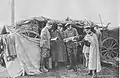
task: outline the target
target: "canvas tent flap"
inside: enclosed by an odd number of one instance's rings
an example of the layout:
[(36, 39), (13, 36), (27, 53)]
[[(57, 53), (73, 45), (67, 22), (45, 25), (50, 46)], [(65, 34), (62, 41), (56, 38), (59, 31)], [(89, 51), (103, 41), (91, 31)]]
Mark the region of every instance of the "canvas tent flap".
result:
[(38, 44), (37, 44), (33, 42), (32, 42), (25, 37), (17, 33), (18, 34), (14, 34), (15, 38), (15, 44), (16, 42), (15, 49), (16, 47), (17, 58), (13, 60), (8, 62), (7, 60), (6, 63), (6, 67), (8, 72), (10, 76), (11, 77), (13, 77), (20, 76), (24, 70), (26, 73), (32, 75), (41, 73), (40, 72), (39, 70), (40, 66), (40, 52), (41, 52), (39, 47)]
[(10, 61), (8, 62), (6, 58), (7, 57), (4, 58), (6, 63), (6, 68), (8, 73), (10, 77), (14, 77), (13, 78), (21, 75), (23, 70), (22, 66), (21, 66), (18, 58), (17, 57), (14, 61)]

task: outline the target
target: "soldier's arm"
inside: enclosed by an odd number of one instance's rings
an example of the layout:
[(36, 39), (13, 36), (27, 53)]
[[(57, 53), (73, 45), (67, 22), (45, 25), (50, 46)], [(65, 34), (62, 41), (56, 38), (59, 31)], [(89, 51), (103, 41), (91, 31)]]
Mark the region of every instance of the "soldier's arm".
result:
[(74, 28), (74, 40), (80, 41), (79, 40), (80, 37), (77, 35), (79, 35), (76, 28)]
[(40, 36), (41, 40), (46, 40), (46, 32), (44, 31), (42, 31)]
[(46, 42), (47, 40), (45, 31), (41, 31), (40, 40), (40, 47), (42, 47), (46, 44), (48, 44)]
[(63, 41), (66, 42), (66, 38), (69, 37), (67, 35), (67, 31), (64, 31), (64, 36)]

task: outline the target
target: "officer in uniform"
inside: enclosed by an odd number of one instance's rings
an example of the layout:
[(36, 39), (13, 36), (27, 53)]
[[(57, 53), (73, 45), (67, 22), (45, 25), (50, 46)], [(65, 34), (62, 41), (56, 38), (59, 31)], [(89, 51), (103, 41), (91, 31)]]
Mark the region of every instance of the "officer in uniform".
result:
[[(76, 64), (77, 60), (76, 62), (77, 58), (76, 57), (77, 52), (77, 48), (78, 44), (76, 43), (74, 42), (76, 41), (70, 40), (66, 42), (67, 49), (69, 61), (70, 61), (70, 67), (69, 65), (68, 70), (72, 69), (76, 72), (77, 71)], [(70, 23), (68, 23), (65, 25), (67, 29), (65, 31), (65, 38), (73, 38), (71, 37), (75, 38), (73, 37), (78, 36), (78, 33), (76, 29), (72, 27)], [(65, 39), (64, 40), (65, 42)]]
[(41, 55), (41, 64), (40, 71), (44, 72), (48, 72), (48, 69), (45, 68), (45, 64), (48, 60), (50, 56), (50, 40), (51, 38), (49, 30), (52, 28), (53, 22), (52, 21), (48, 21), (45, 27), (41, 30), (40, 41)]

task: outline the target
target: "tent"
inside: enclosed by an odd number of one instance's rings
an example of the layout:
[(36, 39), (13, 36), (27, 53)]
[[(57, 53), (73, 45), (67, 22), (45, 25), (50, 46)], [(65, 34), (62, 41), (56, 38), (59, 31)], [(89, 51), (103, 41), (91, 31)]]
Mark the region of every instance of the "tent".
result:
[[(10, 77), (14, 77), (13, 78), (21, 75), (22, 73), (24, 76), (25, 71), (28, 75), (40, 74), (41, 72), (39, 71), (40, 65), (40, 53), (41, 51), (39, 47), (39, 42), (40, 40), (38, 30), (38, 25), (42, 23), (42, 25), (39, 26), (42, 26), (45, 21), (44, 18), (40, 18), (40, 20), (38, 17), (36, 21), (36, 18), (34, 23), (34, 20), (28, 20), (23, 22), (23, 19), (19, 24), (17, 23), (15, 27), (7, 26), (6, 27), (4, 26), (3, 30), (1, 37), (3, 41), (4, 45), (3, 44), (4, 48), (4, 54), (3, 54), (6, 65), (6, 68)], [(5, 34), (7, 28), (10, 32), (9, 34)], [(36, 22), (38, 19), (41, 21), (37, 22)], [(34, 36), (37, 35), (37, 37)], [(32, 19), (34, 19), (33, 17)]]

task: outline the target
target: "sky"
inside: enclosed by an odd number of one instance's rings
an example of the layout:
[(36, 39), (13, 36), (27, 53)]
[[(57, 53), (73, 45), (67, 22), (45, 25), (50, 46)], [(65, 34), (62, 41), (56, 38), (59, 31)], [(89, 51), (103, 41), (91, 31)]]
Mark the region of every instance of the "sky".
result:
[[(63, 20), (68, 16), (72, 18), (72, 19), (79, 20), (84, 20), (86, 17), (89, 20), (91, 20), (97, 23), (100, 23), (99, 13), (101, 15), (102, 21), (105, 25), (109, 22), (111, 22), (110, 28), (112, 28), (118, 26), (119, 23), (118, 18), (118, 8), (117, 4), (118, 4), (117, 0), (15, 0), (15, 20), (16, 22), (20, 20), (25, 19), (32, 17), (36, 17), (43, 16), (54, 19)], [(11, 23), (11, 13), (10, 8), (11, 10), (10, 3), (11, 5), (11, 0), (0, 0), (0, 26), (5, 24), (6, 25), (10, 25)]]

